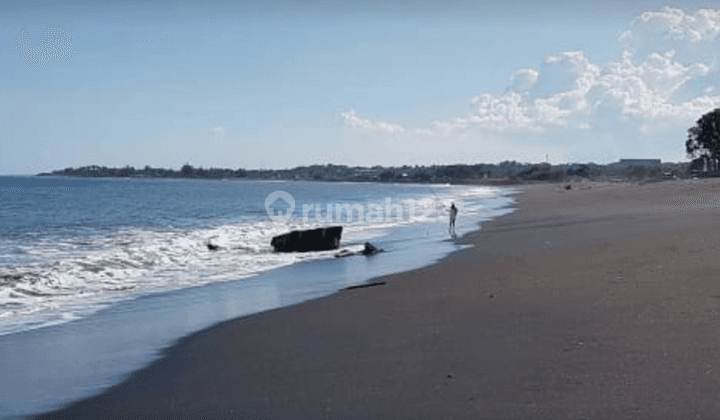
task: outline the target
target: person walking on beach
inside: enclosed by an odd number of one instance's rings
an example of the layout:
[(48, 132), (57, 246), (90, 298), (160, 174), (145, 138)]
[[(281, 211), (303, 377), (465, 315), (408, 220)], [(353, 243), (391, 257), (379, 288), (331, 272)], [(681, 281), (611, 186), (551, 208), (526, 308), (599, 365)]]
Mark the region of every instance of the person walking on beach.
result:
[(449, 212), (449, 230), (452, 235), (454, 235), (455, 231), (455, 222), (458, 211), (456, 207), (453, 202), (451, 205)]

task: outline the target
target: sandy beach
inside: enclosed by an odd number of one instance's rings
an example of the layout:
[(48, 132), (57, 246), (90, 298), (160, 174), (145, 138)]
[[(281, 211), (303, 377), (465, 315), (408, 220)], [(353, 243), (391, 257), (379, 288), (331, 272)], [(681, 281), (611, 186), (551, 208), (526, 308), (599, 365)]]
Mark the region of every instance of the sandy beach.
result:
[(372, 280), (384, 284), (339, 292), (335, 295), (223, 323), (187, 337), (168, 349), (163, 357), (99, 396), (78, 402), (41, 418), (200, 418), (287, 419), (500, 419), (719, 418), (720, 412), (720, 285), (716, 271), (720, 266), (720, 182), (709, 180), (678, 180), (644, 184), (577, 183), (568, 191), (559, 183), (519, 187), (516, 212), (483, 224), (480, 230), (460, 240), (470, 246), (427, 268)]

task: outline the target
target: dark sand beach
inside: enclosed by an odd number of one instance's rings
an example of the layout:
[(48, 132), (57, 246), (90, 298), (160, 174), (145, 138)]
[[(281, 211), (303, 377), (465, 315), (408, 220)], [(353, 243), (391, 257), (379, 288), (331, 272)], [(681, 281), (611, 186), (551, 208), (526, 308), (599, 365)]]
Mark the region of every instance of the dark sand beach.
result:
[(720, 182), (713, 180), (678, 180), (644, 184), (574, 184), (570, 191), (557, 184), (520, 187), (515, 213), (484, 223), (480, 230), (460, 240), (473, 246), (455, 253), (438, 263), (422, 269), (372, 280), (385, 284), (343, 291), (329, 297), (226, 322), (187, 337), (165, 351), (165, 356), (98, 396), (74, 403), (46, 418), (204, 418), (287, 419), (521, 419), (720, 418)]

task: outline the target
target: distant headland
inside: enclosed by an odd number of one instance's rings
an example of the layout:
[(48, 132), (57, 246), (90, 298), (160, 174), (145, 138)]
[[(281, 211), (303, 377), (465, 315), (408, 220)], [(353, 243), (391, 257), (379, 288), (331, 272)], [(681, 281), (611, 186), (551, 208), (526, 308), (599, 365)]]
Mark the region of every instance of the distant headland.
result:
[(560, 182), (585, 179), (598, 180), (655, 180), (673, 178), (685, 178), (703, 174), (692, 162), (678, 163), (662, 162), (658, 159), (624, 159), (611, 164), (575, 163), (552, 165), (548, 163), (522, 163), (507, 160), (497, 164), (469, 164), (385, 167), (381, 166), (363, 167), (327, 164), (296, 167), (292, 169), (247, 169), (196, 168), (186, 163), (180, 170), (146, 167), (139, 169), (129, 166), (121, 168), (111, 168), (95, 165), (57, 170), (47, 173), (41, 173), (37, 176), (60, 176), (94, 178), (180, 178), (203, 179), (293, 180), (337, 182), (354, 182), (462, 183), (501, 185), (539, 181)]

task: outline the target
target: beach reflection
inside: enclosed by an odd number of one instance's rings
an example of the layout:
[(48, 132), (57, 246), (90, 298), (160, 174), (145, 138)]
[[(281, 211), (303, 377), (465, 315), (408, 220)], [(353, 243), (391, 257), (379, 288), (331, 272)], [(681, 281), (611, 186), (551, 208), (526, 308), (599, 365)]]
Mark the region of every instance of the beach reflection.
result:
[(174, 340), (222, 321), (279, 307), (281, 302), (276, 282), (251, 281), (246, 283), (218, 284), (145, 297), (120, 303), (89, 317), (61, 325), (0, 337), (0, 376), (6, 379), (1, 394), (0, 408), (3, 418), (42, 411), (58, 407), (73, 400), (93, 394), (122, 380), (127, 373), (142, 367), (156, 358), (159, 350), (171, 346)]

